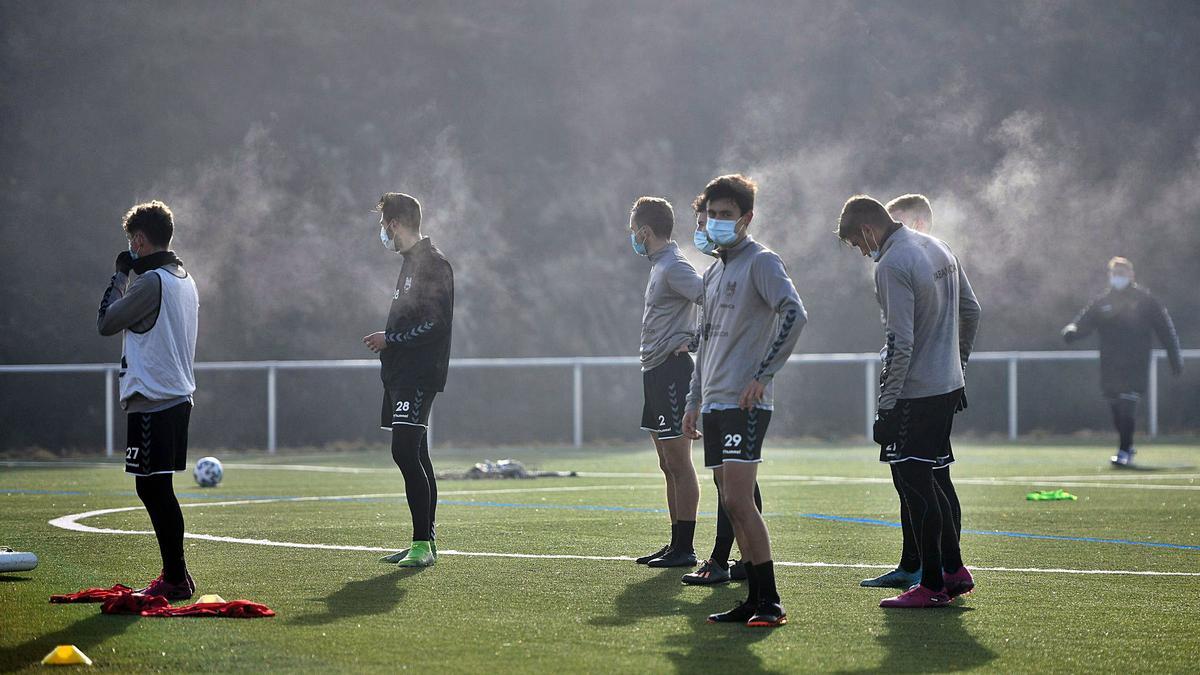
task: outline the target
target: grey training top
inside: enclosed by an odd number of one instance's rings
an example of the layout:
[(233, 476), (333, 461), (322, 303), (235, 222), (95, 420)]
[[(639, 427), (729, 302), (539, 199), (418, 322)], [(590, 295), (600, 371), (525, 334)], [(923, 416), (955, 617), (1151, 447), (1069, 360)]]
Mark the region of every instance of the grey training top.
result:
[(780, 257), (772, 251), (748, 237), (725, 252), (703, 275), (704, 297), (697, 360), (687, 401), (687, 410), (709, 410), (736, 407), (741, 393), (753, 379), (767, 385), (759, 406), (769, 408), (773, 405), (773, 376), (787, 361), (807, 319), (803, 305)]
[(898, 399), (919, 398), (949, 393), (964, 386), (964, 368), (973, 347), (981, 310), (963, 268), (947, 244), (931, 236), (901, 226), (890, 235), (882, 246), (875, 274), (877, 298), (885, 315), (885, 341), (878, 408), (884, 410), (894, 408)]
[[(132, 279), (127, 273), (118, 271), (111, 277), (109, 285), (102, 298), (98, 313), (97, 326), (100, 336), (113, 336), (126, 329), (138, 333), (145, 333), (155, 326), (160, 313), (162, 296), (162, 279), (156, 274), (134, 275)], [(138, 392), (129, 398), (120, 400), (121, 407), (128, 413), (147, 413), (160, 411), (193, 399), (190, 395), (161, 400), (150, 400)], [(160, 268), (177, 277), (187, 276), (181, 265), (172, 264)]]
[(675, 242), (671, 243), (648, 257), (652, 265), (645, 293), (645, 304), (642, 322), (640, 351), (641, 369), (646, 372), (660, 365), (683, 344), (693, 342), (696, 332), (696, 305), (703, 301), (703, 281), (693, 266), (684, 256)]

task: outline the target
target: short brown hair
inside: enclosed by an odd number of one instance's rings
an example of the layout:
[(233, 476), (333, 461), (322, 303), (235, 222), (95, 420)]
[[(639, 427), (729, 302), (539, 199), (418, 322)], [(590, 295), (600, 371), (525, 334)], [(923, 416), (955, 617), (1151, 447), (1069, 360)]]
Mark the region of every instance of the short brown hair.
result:
[(705, 207), (714, 200), (728, 198), (736, 202), (743, 215), (753, 210), (758, 185), (751, 179), (740, 174), (730, 174), (717, 177), (707, 184), (701, 196)]
[(166, 204), (158, 200), (155, 200), (133, 206), (125, 215), (123, 221), (123, 228), (130, 236), (140, 231), (153, 246), (164, 247), (169, 246), (173, 237), (173, 213)]
[(1115, 256), (1108, 261), (1108, 268), (1110, 271), (1119, 266), (1125, 267), (1132, 271), (1133, 271), (1133, 265), (1128, 259), (1120, 256)]
[(385, 222), (390, 222), (394, 220), (399, 220), (401, 224), (412, 229), (419, 229), (421, 222), (421, 206), (417, 199), (407, 194), (395, 192), (389, 192), (382, 195), (376, 207), (376, 211), (381, 212)]
[(631, 220), (635, 225), (640, 226), (644, 225), (650, 228), (657, 238), (669, 239), (673, 231), (674, 219), (673, 206), (665, 199), (647, 196), (643, 196), (636, 200), (631, 209)]
[(918, 193), (909, 193), (896, 198), (887, 203), (885, 209), (894, 217), (900, 213), (912, 214), (932, 224), (932, 210), (928, 198)]
[(894, 222), (887, 210), (879, 201), (867, 195), (859, 195), (851, 196), (845, 203), (841, 212), (836, 233), (840, 239), (845, 240), (851, 235), (856, 234), (863, 225), (886, 225)]
[(694, 212), (698, 214), (703, 212), (706, 208), (707, 202), (704, 194), (701, 193), (694, 198), (691, 205)]

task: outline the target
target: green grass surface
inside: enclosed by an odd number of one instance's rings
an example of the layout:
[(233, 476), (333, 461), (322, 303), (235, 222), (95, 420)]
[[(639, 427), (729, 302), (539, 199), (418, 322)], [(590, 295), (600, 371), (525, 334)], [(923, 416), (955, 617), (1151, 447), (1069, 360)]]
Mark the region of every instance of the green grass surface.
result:
[[(745, 592), (741, 583), (712, 589), (681, 586), (679, 570), (652, 570), (630, 562), (443, 555), (434, 568), (409, 573), (377, 562), (378, 552), (288, 548), (188, 539), (186, 555), (201, 592), (261, 601), (279, 612), (275, 618), (252, 620), (104, 616), (97, 605), (50, 605), (47, 596), (93, 586), (143, 582), (158, 573), (158, 556), (152, 535), (79, 533), (51, 527), (48, 520), (78, 512), (139, 505), (119, 465), (101, 466), (0, 467), (0, 543), (39, 554), (38, 570), (0, 577), (0, 670), (39, 669), (38, 660), (58, 643), (77, 644), (101, 670), (212, 670), (509, 672), (1003, 671), (1193, 671), (1200, 642), (1200, 577), (978, 571), (977, 592), (947, 609), (883, 611), (876, 604), (888, 591), (858, 588), (858, 581), (876, 570), (838, 567), (777, 567), (780, 589), (792, 623), (778, 630), (706, 625), (703, 617), (736, 604)], [(967, 529), (1200, 546), (1200, 449), (1193, 445), (1145, 445), (1137, 459), (1150, 470), (1117, 472), (1107, 466), (1108, 450), (1095, 446), (962, 445), (955, 469)], [(653, 452), (631, 448), (435, 451), (438, 469), (462, 468), (486, 455), (514, 457), (539, 468), (646, 474), (515, 481), (442, 481), (438, 548), (474, 552), (637, 556), (661, 545), (668, 525)], [(378, 547), (401, 546), (410, 532), (402, 480), (384, 450), (321, 455), (229, 457), (223, 485), (203, 492), (184, 474), (175, 481), (185, 508), (188, 532), (289, 542)], [(885, 471), (866, 447), (767, 448), (761, 479), (776, 561), (889, 564), (898, 557), (900, 530), (876, 525), (815, 519), (807, 514), (896, 521), (896, 498)], [(964, 533), (964, 554), (970, 566), (1200, 573), (1200, 550)], [(711, 547), (715, 490), (701, 469), (703, 493), (697, 539), (702, 555)], [(86, 518), (85, 526), (133, 530), (150, 529), (144, 510)], [(223, 499), (381, 494), (369, 499), (211, 505)], [(239, 467), (238, 463), (319, 465), (375, 469), (359, 474)], [(1080, 497), (1077, 502), (1027, 502), (1025, 492), (1062, 486)]]

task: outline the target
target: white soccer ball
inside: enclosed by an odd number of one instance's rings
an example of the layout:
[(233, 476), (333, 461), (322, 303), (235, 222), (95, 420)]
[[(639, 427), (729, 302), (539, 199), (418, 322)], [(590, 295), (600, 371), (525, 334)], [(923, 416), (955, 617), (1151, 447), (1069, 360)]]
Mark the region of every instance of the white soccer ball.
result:
[(216, 457), (203, 457), (196, 462), (193, 472), (194, 477), (198, 485), (202, 487), (214, 487), (218, 485), (222, 479), (223, 475), (223, 468), (221, 463)]

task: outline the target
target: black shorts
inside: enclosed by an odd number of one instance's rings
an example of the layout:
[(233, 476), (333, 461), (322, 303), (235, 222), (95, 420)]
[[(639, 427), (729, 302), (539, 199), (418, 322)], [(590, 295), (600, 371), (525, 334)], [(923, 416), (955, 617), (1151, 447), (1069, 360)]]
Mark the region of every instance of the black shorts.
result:
[(125, 472), (137, 476), (146, 476), (184, 471), (186, 465), (190, 412), (193, 406), (190, 402), (184, 402), (161, 411), (146, 413), (127, 413), (127, 444), (125, 458)]
[(953, 418), (963, 390), (959, 389), (943, 395), (911, 399), (901, 399), (897, 402), (896, 413), (900, 415), (899, 428), (900, 441), (889, 446), (881, 446), (880, 461), (893, 464), (913, 460), (929, 463), (936, 468), (946, 468), (955, 461), (950, 440)]
[(671, 354), (666, 361), (648, 371), (643, 372), (644, 402), (641, 424), (641, 429), (658, 435), (660, 441), (682, 437), (682, 420), (684, 409), (694, 367), (692, 357), (688, 353)]
[(393, 388), (385, 387), (381, 412), (381, 428), (389, 431), (396, 425), (417, 426), (427, 428), (433, 402), (436, 392), (427, 391), (416, 387), (407, 387)]
[(702, 414), (702, 432), (704, 443), (705, 468), (714, 469), (721, 466), (726, 462), (749, 463), (758, 463), (762, 461), (761, 456), (762, 444), (772, 415), (772, 411), (755, 407), (749, 410), (737, 409), (715, 410)]

